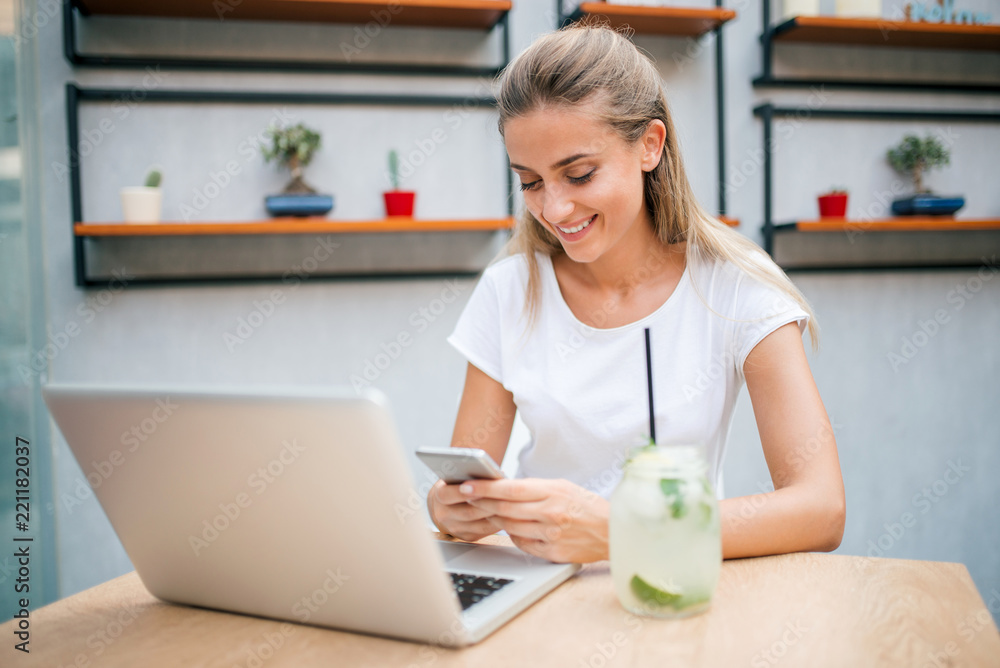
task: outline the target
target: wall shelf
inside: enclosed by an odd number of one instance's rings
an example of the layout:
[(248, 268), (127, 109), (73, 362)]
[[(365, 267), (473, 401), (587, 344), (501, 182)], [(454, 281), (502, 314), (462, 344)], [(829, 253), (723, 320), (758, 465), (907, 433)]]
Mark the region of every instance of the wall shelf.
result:
[(836, 271), (971, 268), (977, 267), (989, 271), (991, 276), (1000, 272), (997, 256), (1000, 252), (1000, 219), (968, 220), (916, 218), (911, 220), (895, 219), (872, 221), (821, 221), (790, 223), (774, 226), (771, 236), (771, 254), (776, 263), (786, 271)]
[(164, 223), (152, 224), (76, 223), (73, 233), (86, 250), (82, 257), (87, 285), (97, 286), (124, 275), (129, 284), (279, 281), (287, 285), (314, 279), (385, 279), (476, 276), (500, 250), (514, 221), (510, 218), (471, 220), (416, 220), (409, 218), (392, 218), (375, 221), (336, 221), (318, 217), (299, 219), (280, 218), (255, 222)]
[[(395, 0), (392, 4), (382, 0), (244, 0), (224, 2), (209, 2), (205, 0), (174, 0), (170, 2), (153, 2), (149, 0), (65, 0), (63, 4), (63, 38), (65, 58), (75, 66), (212, 70), (240, 70), (346, 72), (373, 74), (446, 75), (455, 76), (493, 76), (510, 60), (508, 17), (512, 4), (511, 0)], [(225, 20), (254, 20), (311, 23), (366, 24), (374, 22), (380, 25), (419, 28), (456, 28), (490, 32), (499, 27), (501, 34), (501, 62), (497, 67), (429, 64), (409, 62), (361, 62), (278, 59), (160, 56), (154, 55), (132, 56), (81, 53), (76, 46), (76, 17), (115, 16)]]
[[(286, 273), (321, 249), (335, 243), (340, 251), (309, 275), (340, 278), (400, 278), (418, 276), (474, 275), (481, 271), (501, 248), (513, 219), (513, 178), (505, 157), (507, 216), (501, 218), (454, 220), (424, 220), (399, 217), (372, 221), (340, 221), (322, 217), (192, 223), (170, 222), (146, 225), (87, 221), (83, 211), (80, 160), (79, 104), (89, 101), (112, 102), (126, 97), (128, 89), (87, 89), (66, 83), (67, 134), (69, 141), (69, 176), (76, 284), (81, 287), (100, 286), (118, 271), (128, 271), (137, 283), (270, 280), (283, 279)], [(425, 95), (183, 90), (156, 90), (147, 91), (142, 104), (170, 102), (204, 103), (358, 105), (441, 107), (472, 104), (479, 108), (492, 110), (495, 100), (488, 98)]]
[(769, 103), (754, 108), (753, 113), (762, 120), (764, 154), (763, 177), (764, 222), (762, 229), (765, 250), (786, 270), (896, 268), (964, 266), (983, 264), (980, 255), (1000, 252), (1000, 219), (956, 219), (949, 217), (901, 217), (878, 221), (859, 221), (833, 219), (775, 224), (773, 217), (773, 122), (780, 118), (793, 118), (798, 120), (821, 119), (903, 121), (924, 120), (993, 123), (1000, 122), (1000, 112), (982, 111), (883, 109), (843, 109), (796, 107), (777, 107)]
[[(412, 26), (465, 28), (488, 30), (493, 28), (511, 8), (510, 0), (395, 0), (392, 4), (382, 0), (241, 0), (237, 2), (207, 2), (203, 0), (172, 0), (168, 2), (144, 2), (133, 0), (73, 0), (83, 15), (139, 16), (165, 18), (197, 18), (303, 22), (366, 23), (373, 20), (373, 14), (381, 11), (390, 13), (392, 24)], [(399, 11), (389, 9), (390, 4)]]
[(813, 43), (941, 49), (1000, 51), (1000, 25), (939, 24), (907, 21), (895, 21), (817, 16), (792, 18), (774, 27), (772, 31), (772, 40), (784, 42)]
[(793, 229), (800, 232), (827, 232), (832, 231), (845, 232), (939, 231), (962, 230), (1000, 230), (1000, 219), (957, 219), (950, 217), (921, 217), (915, 216), (866, 221), (830, 218), (811, 221), (800, 221), (775, 225), (776, 230)]
[(847, 47), (942, 49), (969, 51), (1000, 51), (1000, 25), (976, 25), (931, 23), (877, 19), (857, 19), (828, 16), (793, 17), (772, 26), (770, 0), (761, 2), (763, 32), (760, 38), (762, 45), (762, 59), (761, 74), (752, 81), (755, 87), (801, 88), (822, 87), (869, 90), (979, 93), (1000, 93), (1000, 83), (996, 82), (912, 80), (908, 81), (853, 78), (784, 77), (773, 75), (774, 44), (788, 44), (841, 45)]
[(264, 221), (242, 222), (163, 223), (147, 224), (117, 223), (74, 223), (74, 234), (79, 237), (186, 236), (229, 235), (318, 234), (332, 234), (420, 232), (424, 233), (504, 230), (513, 228), (513, 218), (461, 220), (423, 220), (404, 217), (395, 217), (370, 221), (338, 221), (320, 217), (300, 218), (276, 218)]
[(638, 6), (611, 4), (603, 2), (584, 2), (569, 16), (569, 20), (574, 21), (587, 16), (599, 16), (607, 19), (611, 27), (629, 26), (638, 34), (654, 34), (687, 37), (698, 37), (718, 28), (736, 17), (736, 11), (721, 8), (707, 9), (693, 8)]

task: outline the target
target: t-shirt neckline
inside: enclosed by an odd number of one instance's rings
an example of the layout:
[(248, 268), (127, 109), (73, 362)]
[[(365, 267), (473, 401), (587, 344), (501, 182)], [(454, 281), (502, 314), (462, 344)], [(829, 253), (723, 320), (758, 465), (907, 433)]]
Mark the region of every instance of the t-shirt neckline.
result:
[(614, 332), (623, 331), (644, 325), (659, 315), (669, 307), (671, 303), (677, 301), (680, 297), (675, 297), (682, 288), (686, 289), (686, 285), (689, 280), (690, 257), (685, 257), (685, 266), (677, 285), (665, 301), (652, 312), (638, 320), (615, 327), (607, 328), (595, 327), (584, 323), (578, 319), (566, 302), (562, 294), (554, 269), (551, 256), (544, 254), (539, 254), (543, 256), (546, 267), (546, 279), (549, 284), (559, 309), (578, 326), (599, 332)]

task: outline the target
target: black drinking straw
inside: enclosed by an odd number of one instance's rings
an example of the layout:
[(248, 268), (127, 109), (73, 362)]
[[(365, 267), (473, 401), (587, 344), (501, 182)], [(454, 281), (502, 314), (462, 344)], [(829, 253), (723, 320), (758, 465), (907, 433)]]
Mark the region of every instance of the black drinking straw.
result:
[(654, 415), (653, 393), (652, 378), (651, 356), (650, 337), (650, 331), (648, 327), (645, 330), (646, 361), (647, 375), (649, 414), (649, 420), (650, 436), (652, 443), (656, 443)]

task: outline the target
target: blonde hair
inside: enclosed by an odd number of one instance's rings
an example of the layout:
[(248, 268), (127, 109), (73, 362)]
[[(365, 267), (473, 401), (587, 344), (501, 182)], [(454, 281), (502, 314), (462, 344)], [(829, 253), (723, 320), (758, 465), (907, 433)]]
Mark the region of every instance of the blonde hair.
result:
[[(652, 120), (663, 121), (667, 133), (661, 158), (654, 170), (644, 173), (644, 198), (657, 238), (666, 245), (687, 242), (686, 253), (729, 261), (751, 277), (780, 291), (803, 308), (810, 317), (808, 328), (813, 346), (819, 345), (814, 313), (805, 298), (784, 273), (756, 244), (709, 214), (697, 203), (684, 169), (678, 138), (674, 129), (660, 75), (651, 60), (640, 52), (626, 36), (603, 25), (578, 23), (540, 37), (505, 68), (498, 79), (499, 130), (503, 136), (505, 122), (545, 107), (571, 106), (594, 102), (591, 107), (628, 145), (640, 140)], [(529, 277), (526, 311), (533, 322), (539, 299), (539, 274), (535, 251), (551, 256), (564, 252), (559, 240), (525, 209), (500, 256), (523, 253), (528, 263)]]

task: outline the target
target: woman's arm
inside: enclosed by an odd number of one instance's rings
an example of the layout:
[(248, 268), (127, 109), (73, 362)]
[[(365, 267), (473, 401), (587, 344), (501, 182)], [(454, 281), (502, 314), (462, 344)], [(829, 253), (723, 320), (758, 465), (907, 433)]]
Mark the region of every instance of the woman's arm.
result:
[[(483, 449), (500, 465), (509, 442), (516, 410), (512, 394), (498, 382), (470, 363), (467, 368), (467, 374), (451, 443), (451, 447), (467, 447)], [(465, 496), (458, 491), (459, 485), (448, 485), (438, 480), (428, 493), (428, 509), (432, 519), (440, 530), (464, 540), (475, 540), (494, 533), (499, 529), (487, 519), (491, 513), (468, 504)]]
[(838, 547), (842, 538), (845, 520), (845, 494), (833, 431), (807, 362), (800, 332), (796, 323), (789, 323), (769, 334), (750, 352), (743, 367), (766, 460), (775, 488), (773, 492), (724, 500), (720, 503), (724, 558), (750, 557), (801, 551), (831, 551)]

